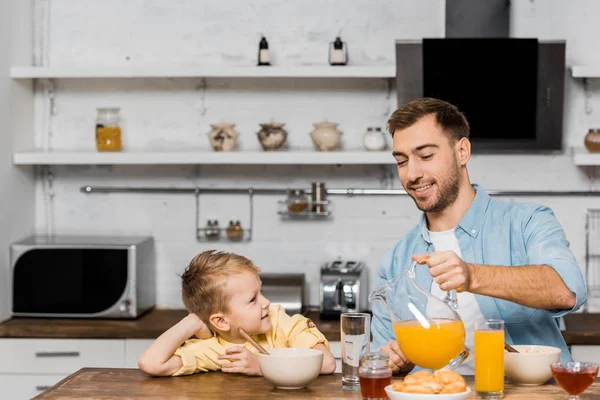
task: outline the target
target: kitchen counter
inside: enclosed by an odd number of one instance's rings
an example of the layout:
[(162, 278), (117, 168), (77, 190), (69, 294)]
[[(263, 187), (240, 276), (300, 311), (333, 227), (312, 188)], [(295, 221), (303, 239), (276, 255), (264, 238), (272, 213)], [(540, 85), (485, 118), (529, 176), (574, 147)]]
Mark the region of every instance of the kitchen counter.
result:
[(600, 314), (594, 313), (585, 314), (581, 313), (573, 313), (565, 316), (564, 321), (566, 330), (562, 333), (567, 345), (600, 345)]
[[(153, 339), (157, 337), (180, 320), (188, 313), (184, 310), (166, 310), (154, 309), (135, 320), (46, 318), (13, 318), (0, 324), (0, 337), (23, 338), (80, 338), (89, 339), (93, 338), (112, 339), (128, 338), (133, 339)], [(320, 321), (319, 316), (319, 310), (311, 309), (303, 313), (315, 323), (329, 341), (340, 341), (340, 331), (339, 320), (331, 321)]]
[[(25, 338), (95, 338), (110, 339), (129, 338), (134, 339), (139, 338), (154, 339), (185, 316), (187, 312), (183, 310), (165, 310), (155, 309), (135, 320), (73, 319), (25, 318), (13, 318), (0, 324), (0, 337)], [(600, 314), (584, 314), (578, 313), (568, 315), (564, 317), (567, 330), (562, 333), (568, 345), (600, 345)], [(308, 318), (312, 319), (329, 341), (340, 341), (340, 329), (339, 320), (325, 321), (320, 321), (318, 309), (313, 308), (304, 313)]]
[[(341, 375), (337, 374), (321, 376), (306, 388), (301, 390), (287, 390), (275, 389), (265, 378), (215, 372), (203, 373), (181, 377), (151, 378), (136, 369), (107, 369), (83, 368), (36, 397), (35, 399), (113, 398), (117, 399), (165, 399), (169, 398), (186, 399), (208, 398), (213, 399), (258, 399), (262, 398), (293, 399), (361, 399), (360, 392), (344, 392), (341, 387)], [(520, 387), (507, 382), (505, 386), (505, 399), (510, 400), (526, 399), (563, 400), (569, 396), (564, 391), (553, 383), (540, 386)], [(600, 397), (600, 378), (581, 396), (582, 400)], [(473, 391), (473, 376), (467, 376), (467, 382)], [(474, 400), (475, 396), (472, 392), (469, 398)]]

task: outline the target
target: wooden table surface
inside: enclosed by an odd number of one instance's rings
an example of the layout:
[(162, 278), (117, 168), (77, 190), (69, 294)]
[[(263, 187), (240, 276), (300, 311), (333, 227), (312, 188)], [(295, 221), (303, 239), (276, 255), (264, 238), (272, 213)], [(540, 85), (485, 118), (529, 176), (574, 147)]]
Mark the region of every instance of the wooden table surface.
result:
[[(237, 374), (228, 374), (221, 372), (210, 372), (181, 377), (152, 378), (136, 369), (108, 369), (84, 368), (66, 378), (50, 389), (38, 395), (35, 399), (150, 399), (257, 399), (361, 399), (360, 392), (343, 391), (341, 387), (341, 375), (337, 374), (321, 376), (304, 389), (298, 390), (288, 390), (276, 389), (263, 377), (249, 377)], [(505, 399), (510, 400), (532, 399), (547, 400), (559, 399), (565, 400), (569, 397), (562, 389), (553, 383), (534, 387), (519, 387), (506, 382), (505, 387)], [(600, 380), (598, 380), (581, 396), (582, 400), (600, 399)], [(467, 381), (473, 391), (473, 378), (468, 376)], [(472, 391), (470, 398), (476, 398)]]

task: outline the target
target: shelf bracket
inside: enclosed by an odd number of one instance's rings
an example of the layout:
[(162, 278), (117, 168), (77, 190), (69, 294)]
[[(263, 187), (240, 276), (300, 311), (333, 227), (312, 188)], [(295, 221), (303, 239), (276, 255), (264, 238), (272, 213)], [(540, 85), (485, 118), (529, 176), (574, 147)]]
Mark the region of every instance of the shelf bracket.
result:
[(589, 83), (588, 78), (583, 78), (584, 100), (584, 107), (586, 115), (590, 115), (593, 113), (593, 109), (591, 105), (591, 100), (592, 94), (589, 87)]

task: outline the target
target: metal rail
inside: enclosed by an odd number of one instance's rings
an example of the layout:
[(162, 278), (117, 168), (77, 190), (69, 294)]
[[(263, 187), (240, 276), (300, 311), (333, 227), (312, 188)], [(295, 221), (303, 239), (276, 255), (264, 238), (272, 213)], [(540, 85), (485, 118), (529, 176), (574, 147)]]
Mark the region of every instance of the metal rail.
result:
[[(150, 194), (231, 194), (277, 195), (286, 194), (291, 188), (203, 188), (199, 187), (183, 188), (155, 187), (122, 187), (100, 186), (84, 186), (80, 188), (81, 192), (88, 194), (127, 193)], [(566, 197), (581, 197), (600, 196), (600, 191), (523, 191), (485, 190), (489, 195), (496, 196), (531, 196)], [(407, 195), (406, 191), (401, 189), (363, 189), (348, 188), (344, 189), (326, 189), (327, 195), (343, 195), (347, 196), (362, 195)], [(311, 189), (306, 189), (305, 193), (311, 194)]]

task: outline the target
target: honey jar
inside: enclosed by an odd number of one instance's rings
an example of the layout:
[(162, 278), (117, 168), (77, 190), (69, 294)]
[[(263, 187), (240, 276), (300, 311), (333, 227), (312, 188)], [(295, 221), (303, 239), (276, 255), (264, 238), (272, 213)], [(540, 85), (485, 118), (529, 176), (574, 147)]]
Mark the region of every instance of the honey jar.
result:
[(119, 125), (119, 114), (120, 108), (97, 108), (96, 129), (96, 147), (98, 151), (121, 151), (122, 147), (121, 129)]

